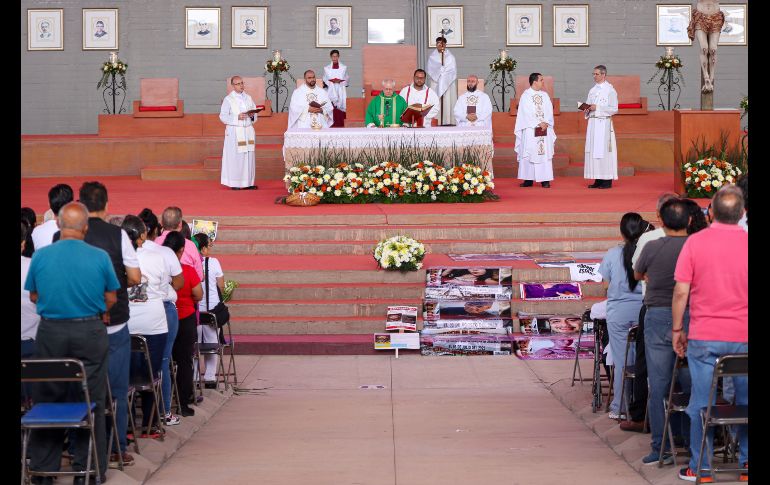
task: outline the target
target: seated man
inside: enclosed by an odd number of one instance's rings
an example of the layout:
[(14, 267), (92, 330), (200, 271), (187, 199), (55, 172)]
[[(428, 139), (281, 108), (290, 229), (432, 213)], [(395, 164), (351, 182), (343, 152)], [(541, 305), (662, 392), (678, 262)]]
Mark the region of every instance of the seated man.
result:
[(372, 99), (366, 111), (365, 123), (367, 127), (378, 127), (401, 126), (401, 116), (407, 107), (406, 101), (400, 96), (394, 93), (395, 81), (391, 79), (387, 79), (382, 82), (383, 90), (376, 97)]
[(467, 76), (467, 91), (460, 96), (455, 105), (454, 110), (457, 126), (468, 126), (491, 127), (491, 120), (493, 109), (489, 96), (485, 92), (477, 90), (478, 78), (476, 75), (472, 74)]

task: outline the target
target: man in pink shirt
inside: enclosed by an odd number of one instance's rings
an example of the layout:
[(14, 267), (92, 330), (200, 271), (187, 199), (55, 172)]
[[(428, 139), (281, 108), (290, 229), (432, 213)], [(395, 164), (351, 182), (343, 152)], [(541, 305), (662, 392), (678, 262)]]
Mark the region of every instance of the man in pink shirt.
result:
[[(165, 209), (162, 214), (161, 223), (164, 232), (156, 238), (155, 243), (162, 245), (168, 232), (175, 231), (181, 231), (182, 227), (182, 212), (180, 208), (171, 206)], [(181, 264), (187, 264), (193, 267), (200, 278), (203, 278), (203, 269), (198, 249), (191, 240), (185, 239), (184, 251), (180, 260)]]
[[(738, 224), (743, 214), (744, 201), (740, 189), (730, 184), (717, 192), (712, 203), (715, 220), (710, 227), (690, 236), (683, 247), (676, 264), (674, 293), (672, 305), (672, 344), (675, 352), (681, 357), (687, 356), (692, 382), (692, 392), (687, 410), (690, 420), (690, 437), (691, 457), (688, 468), (683, 468), (679, 473), (679, 479), (696, 482), (698, 468), (708, 468), (708, 456), (712, 455), (713, 427), (709, 433), (704, 457), (698, 456), (703, 430), (700, 412), (708, 403), (715, 360), (724, 354), (748, 353), (748, 235)], [(734, 377), (736, 405), (748, 405), (748, 379)], [(738, 437), (741, 465), (748, 465), (748, 426), (738, 426)], [(683, 316), (689, 298), (690, 314), (689, 329), (683, 327)], [(702, 483), (714, 481), (707, 475), (701, 477)]]

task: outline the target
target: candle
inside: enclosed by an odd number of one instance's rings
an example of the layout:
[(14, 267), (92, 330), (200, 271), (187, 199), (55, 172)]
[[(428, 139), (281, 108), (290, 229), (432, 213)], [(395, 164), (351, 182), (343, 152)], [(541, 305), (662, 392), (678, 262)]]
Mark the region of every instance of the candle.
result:
[(672, 57), (674, 54), (674, 47), (666, 47), (665, 51), (666, 53), (666, 57)]
[(505, 49), (501, 49), (500, 52), (500, 58), (501, 60), (505, 60), (507, 57), (507, 52)]
[(280, 62), (281, 58), (281, 54), (280, 50), (275, 50), (274, 53), (274, 61), (279, 62)]
[(110, 52), (110, 59), (109, 57), (110, 63), (116, 63), (117, 59), (117, 53), (115, 52)]

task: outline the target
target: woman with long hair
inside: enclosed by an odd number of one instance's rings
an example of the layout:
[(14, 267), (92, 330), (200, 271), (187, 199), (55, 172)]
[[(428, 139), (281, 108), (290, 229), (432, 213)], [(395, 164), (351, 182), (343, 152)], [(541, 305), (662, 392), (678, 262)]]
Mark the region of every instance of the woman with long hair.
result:
[[(614, 396), (610, 406), (609, 418), (614, 419), (621, 418), (620, 404), (626, 343), (629, 328), (637, 323), (643, 299), (641, 284), (635, 279), (631, 261), (640, 235), (655, 228), (637, 213), (631, 212), (623, 215), (620, 224), (620, 230), (624, 243), (608, 250), (601, 263), (599, 271), (607, 285), (607, 324), (610, 341), (611, 356), (615, 366), (613, 388)], [(632, 365), (635, 360), (635, 348), (630, 346), (628, 365)]]

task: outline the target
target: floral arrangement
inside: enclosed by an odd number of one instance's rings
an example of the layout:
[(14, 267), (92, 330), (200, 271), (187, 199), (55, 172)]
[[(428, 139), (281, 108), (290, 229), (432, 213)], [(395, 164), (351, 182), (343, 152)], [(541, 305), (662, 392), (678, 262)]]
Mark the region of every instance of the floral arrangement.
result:
[(122, 84), (125, 85), (125, 75), (128, 65), (119, 59), (115, 59), (115, 62), (105, 61), (101, 68), (102, 76), (100, 80), (97, 84), (97, 89), (106, 86), (113, 75), (120, 75)]
[(517, 64), (515, 60), (507, 56), (503, 58), (498, 57), (490, 63), (490, 71), (495, 72), (502, 71), (509, 72), (513, 71), (516, 67)]
[(683, 67), (683, 63), (677, 54), (668, 54), (660, 57), (658, 61), (655, 63), (656, 71), (647, 83), (649, 84), (663, 72), (665, 74), (661, 79), (665, 79), (667, 73), (669, 73), (675, 70), (684, 85), (684, 77), (682, 76), (681, 69)]
[(746, 95), (741, 99), (739, 107), (744, 111), (742, 117), (748, 114), (748, 96)]
[(367, 168), (361, 163), (340, 163), (333, 167), (301, 165), (290, 168), (283, 181), (289, 183), (289, 193), (307, 192), (321, 196), (323, 203), (380, 202), (477, 202), (495, 198), (491, 191), (494, 187), (491, 174), (477, 165), (462, 163), (449, 168), (424, 160), (407, 166), (391, 161), (380, 163)]
[(692, 163), (688, 162), (684, 164), (685, 176), (685, 185), (688, 197), (699, 198), (711, 198), (721, 186), (733, 183), (743, 172), (736, 166), (728, 162), (715, 157), (708, 157), (696, 161)]
[(224, 285), (224, 289), (222, 292), (222, 301), (225, 303), (229, 302), (232, 298), (234, 290), (239, 286), (239, 283), (233, 280), (227, 280)]
[(422, 267), (422, 261), (425, 255), (425, 248), (423, 244), (409, 237), (401, 235), (380, 241), (375, 248), (373, 252), (374, 259), (377, 261), (379, 267), (386, 270), (396, 270), (404, 272), (411, 271), (416, 271)]
[(268, 73), (285, 72), (289, 70), (290, 66), (286, 60), (282, 58), (278, 59), (273, 58), (267, 60), (265, 64), (265, 69)]

